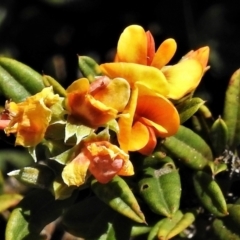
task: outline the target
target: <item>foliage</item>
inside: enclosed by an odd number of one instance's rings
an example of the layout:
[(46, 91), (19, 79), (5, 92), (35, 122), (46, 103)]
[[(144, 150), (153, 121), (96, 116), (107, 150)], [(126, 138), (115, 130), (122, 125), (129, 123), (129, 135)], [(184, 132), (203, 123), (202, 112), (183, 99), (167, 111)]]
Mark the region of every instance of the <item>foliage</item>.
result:
[[(240, 124), (239, 119), (239, 94), (240, 74), (238, 70), (232, 75), (226, 93), (224, 110), (222, 116), (214, 119), (204, 100), (193, 94), (208, 67), (209, 47), (203, 47), (188, 53), (175, 65), (167, 65), (177, 50), (175, 39), (166, 39), (156, 51), (152, 34), (138, 25), (130, 25), (120, 36), (114, 61), (110, 63), (97, 64), (94, 59), (87, 56), (78, 56), (78, 61), (83, 77), (74, 81), (66, 90), (51, 76), (41, 75), (22, 63), (10, 58), (0, 57), (0, 92), (7, 100), (0, 119), (1, 139), (22, 147), (24, 151), (10, 155), (12, 163), (18, 169), (0, 177), (0, 192), (1, 212), (6, 218), (6, 240), (35, 239), (48, 239), (45, 230), (53, 222), (60, 222), (65, 231), (77, 237), (87, 239), (142, 239), (188, 239), (239, 239), (239, 196), (231, 193), (234, 185), (239, 179), (240, 162), (238, 154)], [(25, 186), (25, 192), (17, 193), (9, 193), (3, 188), (9, 179), (15, 179)], [(6, 160), (0, 155), (2, 172), (7, 172)], [(33, 159), (29, 162), (29, 154)]]

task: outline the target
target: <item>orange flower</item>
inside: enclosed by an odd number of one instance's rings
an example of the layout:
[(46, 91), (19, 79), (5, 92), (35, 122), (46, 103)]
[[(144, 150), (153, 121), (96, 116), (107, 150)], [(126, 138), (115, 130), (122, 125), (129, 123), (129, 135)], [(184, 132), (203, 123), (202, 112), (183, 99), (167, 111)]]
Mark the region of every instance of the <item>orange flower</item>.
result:
[(88, 79), (84, 78), (78, 80), (74, 82), (68, 87), (67, 92), (67, 99), (66, 106), (69, 113), (68, 121), (78, 122), (89, 127), (96, 128), (103, 125), (109, 121), (116, 118), (119, 112), (122, 112), (127, 104), (130, 96), (130, 88), (129, 83), (125, 80), (121, 78), (116, 78), (111, 80), (107, 77), (99, 77), (90, 85)]
[(205, 67), (203, 65), (207, 63), (209, 52), (209, 48), (205, 47), (198, 50), (198, 52), (204, 52), (196, 55), (202, 55), (200, 62), (198, 57), (189, 56), (185, 57), (184, 61), (180, 61), (177, 65), (163, 67), (171, 60), (176, 50), (176, 43), (174, 39), (168, 39), (163, 42), (155, 53), (155, 45), (154, 40), (150, 32), (145, 32), (141, 26), (135, 25), (131, 25), (123, 31), (118, 42), (117, 51), (114, 63), (107, 63), (100, 66), (103, 73), (111, 78), (118, 77), (122, 77), (129, 81), (130, 85), (133, 86), (135, 82), (140, 82), (147, 87), (160, 94), (172, 99), (179, 99), (188, 93), (194, 90), (198, 85), (203, 74)]
[(42, 141), (47, 128), (50, 122), (52, 114), (51, 107), (57, 102), (61, 101), (61, 98), (53, 93), (52, 87), (47, 87), (49, 88), (45, 88), (40, 92), (33, 96), (29, 97), (23, 102), (20, 103), (10, 102), (6, 104), (6, 109), (9, 113), (10, 121), (8, 125), (4, 130), (8, 136), (11, 132), (12, 133), (16, 134), (16, 140), (15, 145), (21, 145), (27, 147), (31, 147), (35, 146)]
[(120, 146), (125, 152), (130, 151), (138, 151), (145, 155), (151, 154), (155, 147), (157, 142), (157, 137), (162, 137), (162, 138), (173, 135), (177, 132), (180, 122), (178, 113), (176, 109), (171, 102), (160, 94), (155, 93), (142, 85), (139, 85), (134, 87), (132, 91), (132, 95), (128, 105), (124, 112), (129, 113), (130, 117), (128, 118), (124, 117), (120, 117), (119, 122), (118, 120), (120, 130), (118, 134), (118, 139)]
[(88, 171), (101, 183), (107, 183), (116, 175), (130, 176), (134, 174), (132, 163), (129, 160), (129, 156), (124, 152), (116, 146), (105, 140), (101, 141), (95, 141), (84, 140), (81, 144), (73, 160), (63, 168), (62, 177), (64, 181), (68, 186), (73, 185), (78, 186), (82, 185), (85, 181), (86, 176)]

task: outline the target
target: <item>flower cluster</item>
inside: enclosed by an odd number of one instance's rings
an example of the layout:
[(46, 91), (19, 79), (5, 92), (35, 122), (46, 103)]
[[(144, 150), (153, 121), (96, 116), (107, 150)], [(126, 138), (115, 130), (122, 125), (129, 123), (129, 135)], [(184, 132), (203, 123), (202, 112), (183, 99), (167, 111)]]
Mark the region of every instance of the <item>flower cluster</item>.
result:
[[(163, 42), (156, 51), (153, 37), (149, 31), (145, 32), (141, 26), (131, 25), (124, 30), (118, 41), (116, 55), (113, 62), (109, 63), (91, 65), (89, 72), (83, 71), (85, 78), (81, 78), (75, 81), (66, 89), (65, 96), (60, 97), (58, 93), (51, 86), (43, 88), (41, 92), (27, 98), (23, 102), (17, 103), (13, 101), (7, 102), (4, 113), (0, 122), (0, 126), (7, 135), (15, 134), (16, 138), (15, 144), (34, 149), (39, 143), (62, 139), (58, 136), (52, 137), (51, 131), (60, 125), (60, 129), (64, 129), (64, 135), (54, 131), (55, 134), (63, 136), (62, 143), (66, 148), (56, 156), (51, 156), (51, 158), (63, 163), (62, 180), (68, 185), (79, 186), (85, 183), (88, 176), (92, 175), (101, 183), (107, 183), (116, 175), (130, 176), (134, 174), (133, 166), (128, 155), (135, 151), (145, 155), (150, 155), (154, 150), (158, 140), (174, 135), (178, 130), (180, 123), (179, 114), (174, 103), (194, 91), (208, 68), (207, 64), (209, 55), (209, 47), (204, 47), (195, 51), (191, 51), (187, 54), (175, 65), (167, 65), (175, 54), (176, 48), (176, 43), (174, 39), (168, 39)], [(70, 129), (75, 129), (75, 132), (69, 133)], [(89, 74), (94, 81), (90, 81)]]

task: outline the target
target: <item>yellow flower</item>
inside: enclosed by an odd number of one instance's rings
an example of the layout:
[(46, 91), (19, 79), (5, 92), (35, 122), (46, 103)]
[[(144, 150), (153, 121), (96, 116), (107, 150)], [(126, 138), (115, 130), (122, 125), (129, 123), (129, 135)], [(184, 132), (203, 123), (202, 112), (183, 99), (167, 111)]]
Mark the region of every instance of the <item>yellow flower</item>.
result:
[(144, 155), (148, 155), (152, 153), (156, 145), (158, 136), (162, 138), (173, 135), (177, 132), (180, 122), (178, 113), (176, 109), (170, 101), (163, 96), (152, 91), (142, 85), (136, 84), (132, 91), (131, 99), (130, 99), (129, 103), (124, 112), (129, 114), (129, 118), (124, 117), (120, 117), (119, 122), (118, 120), (120, 130), (118, 134), (118, 139), (120, 146), (125, 152), (132, 151), (138, 151)]
[(107, 77), (100, 77), (90, 84), (87, 78), (83, 78), (78, 80), (74, 82), (68, 87), (67, 92), (67, 97), (66, 106), (69, 113), (69, 118), (67, 120), (80, 123), (89, 127), (96, 128), (103, 125), (109, 121), (116, 118), (118, 114), (123, 111), (128, 102), (130, 95), (130, 88), (129, 83), (125, 80), (121, 78), (116, 78), (111, 80)]
[(209, 49), (207, 46), (199, 51), (204, 52), (204, 60), (200, 62), (198, 57), (189, 56), (185, 56), (184, 60), (172, 66), (165, 66), (171, 59), (175, 53), (176, 49), (176, 43), (174, 39), (168, 39), (163, 42), (155, 53), (155, 45), (154, 40), (150, 32), (145, 32), (141, 26), (135, 25), (131, 25), (123, 31), (118, 42), (117, 51), (114, 63), (107, 63), (100, 66), (102, 72), (111, 78), (118, 77), (122, 77), (129, 81), (130, 85), (133, 86), (137, 81), (156, 92), (172, 99), (179, 99), (195, 89), (198, 85), (204, 72), (203, 62), (207, 62), (209, 54)]
[(124, 152), (116, 146), (112, 144), (109, 141), (83, 140), (80, 145), (79, 148), (71, 162), (65, 166), (62, 173), (62, 177), (65, 183), (69, 186), (73, 185), (78, 186), (82, 185), (85, 181), (88, 171), (101, 183), (107, 183), (116, 175), (130, 176), (134, 174), (132, 163), (129, 160), (129, 156)]
[(30, 147), (35, 146), (40, 143), (43, 138), (47, 128), (50, 122), (52, 113), (50, 108), (56, 103), (60, 101), (60, 97), (53, 93), (52, 87), (47, 87), (49, 88), (45, 88), (40, 92), (33, 96), (29, 97), (23, 102), (20, 103), (10, 102), (6, 104), (6, 109), (9, 113), (10, 122), (9, 122), (8, 126), (4, 129), (7, 135), (11, 133), (16, 134), (16, 140), (15, 145), (21, 145), (26, 147)]

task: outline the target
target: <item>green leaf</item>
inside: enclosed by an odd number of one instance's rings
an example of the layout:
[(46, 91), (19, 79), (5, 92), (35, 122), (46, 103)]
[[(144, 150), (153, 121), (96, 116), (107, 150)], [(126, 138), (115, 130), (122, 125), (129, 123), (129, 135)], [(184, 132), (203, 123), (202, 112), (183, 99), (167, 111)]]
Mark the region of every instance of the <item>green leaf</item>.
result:
[(226, 92), (225, 99), (223, 115), (223, 118), (227, 126), (228, 130), (228, 134), (229, 146), (234, 148), (236, 146), (240, 144), (240, 69), (233, 74), (231, 78)]
[(223, 119), (222, 120), (220, 116), (214, 123), (211, 128), (210, 133), (210, 137), (212, 146), (216, 156), (220, 156), (223, 153), (227, 146), (228, 138), (228, 128), (226, 124)]
[(167, 163), (161, 169), (156, 169), (148, 167), (149, 168), (144, 169), (143, 178), (138, 182), (140, 194), (143, 198), (152, 211), (158, 214), (171, 218), (174, 213), (178, 210), (180, 202), (181, 190), (181, 186), (180, 177), (178, 171), (175, 167), (173, 163)]
[(40, 237), (40, 233), (45, 226), (49, 223), (55, 220), (62, 214), (63, 210), (75, 201), (77, 195), (65, 200), (55, 200), (53, 196), (50, 192), (45, 190), (38, 189), (33, 191), (32, 191), (27, 195), (24, 198), (19, 204), (18, 207), (13, 210), (8, 221), (6, 231), (6, 240), (20, 240), (25, 239), (29, 240), (42, 239), (42, 237)]
[(4, 57), (0, 57), (0, 90), (4, 95), (7, 99), (11, 99), (16, 102), (20, 102), (24, 100), (27, 96), (33, 95), (41, 91), (44, 87), (42, 80), (42, 76), (34, 70), (28, 66), (24, 64), (13, 59)]
[(191, 98), (182, 102), (176, 106), (177, 109), (179, 113), (180, 118), (180, 122), (181, 124), (183, 123), (187, 120), (194, 114), (197, 112), (200, 107), (201, 106), (206, 102), (201, 99), (202, 98)]
[(178, 131), (174, 136), (168, 137), (164, 140), (162, 144), (169, 154), (175, 157), (181, 161), (183, 163), (189, 167), (197, 170), (201, 170), (202, 169), (207, 165), (208, 161), (212, 160), (213, 158), (212, 153), (210, 148), (204, 140), (198, 135), (191, 130), (181, 125)]
[(42, 188), (49, 188), (52, 184), (55, 177), (55, 175), (53, 171), (48, 167), (45, 165), (36, 164), (33, 166), (29, 167), (25, 167), (19, 170), (15, 170), (7, 174), (10, 176), (14, 177), (22, 183), (29, 186), (33, 187)]
[(166, 154), (160, 151), (156, 151), (151, 155), (144, 158), (142, 162), (141, 168), (143, 168), (140, 170), (147, 168), (147, 167), (151, 167), (157, 169), (155, 168), (160, 168), (166, 163), (174, 163), (174, 162), (170, 157), (166, 156)]
[(171, 220), (170, 218), (166, 218), (162, 219), (156, 223), (150, 232), (148, 236), (148, 240), (155, 240), (156, 238), (162, 240), (167, 240), (172, 238), (178, 234), (180, 233), (194, 222), (196, 215), (196, 211), (188, 212), (184, 214), (179, 210), (172, 216)]
[(215, 180), (213, 180), (211, 176), (206, 173), (202, 171), (199, 171), (194, 174), (193, 179), (194, 187), (197, 195), (200, 201), (205, 208), (211, 213), (218, 217), (222, 217), (228, 215), (227, 207), (225, 199), (223, 194), (219, 186)]
[(219, 173), (224, 171), (228, 169), (228, 168), (227, 164), (220, 162), (218, 162), (217, 158), (214, 162), (210, 162), (209, 160), (208, 164), (211, 170), (213, 176), (215, 176)]
[(92, 82), (95, 80), (95, 76), (101, 76), (102, 74), (102, 73), (98, 64), (91, 58), (87, 56), (79, 56), (78, 59), (79, 67), (84, 77), (88, 78), (89, 81)]
[(18, 204), (21, 199), (22, 201), (23, 196), (19, 194), (14, 193), (12, 194), (4, 194), (0, 195), (0, 213), (8, 209), (8, 208), (16, 206)]
[(144, 215), (141, 211), (137, 201), (134, 195), (131, 190), (127, 184), (123, 179), (118, 176), (115, 176), (110, 182), (106, 184), (102, 184), (98, 182), (98, 181), (94, 179), (91, 184), (91, 187), (94, 193), (104, 202), (116, 211), (133, 220), (140, 223), (145, 223), (145, 219)]
[(43, 82), (46, 88), (47, 87), (52, 86), (55, 94), (58, 94), (63, 97), (66, 97), (67, 93), (66, 95), (66, 90), (63, 88), (59, 82), (50, 76), (46, 75), (43, 75)]

